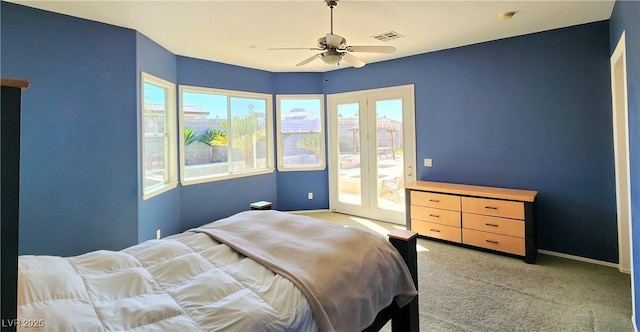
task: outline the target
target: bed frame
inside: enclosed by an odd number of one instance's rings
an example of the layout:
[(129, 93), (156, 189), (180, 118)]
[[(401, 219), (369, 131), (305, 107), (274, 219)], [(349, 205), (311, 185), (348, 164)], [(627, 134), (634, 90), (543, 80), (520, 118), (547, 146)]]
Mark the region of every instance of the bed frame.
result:
[[(393, 332), (419, 332), (418, 295), (416, 295), (410, 303), (401, 308), (394, 302), (378, 314), (373, 324), (363, 331), (367, 332), (379, 331), (391, 319)], [(396, 229), (388, 234), (390, 243), (398, 250), (409, 269), (416, 289), (418, 289), (417, 260), (417, 256), (416, 245), (418, 233), (406, 230)]]

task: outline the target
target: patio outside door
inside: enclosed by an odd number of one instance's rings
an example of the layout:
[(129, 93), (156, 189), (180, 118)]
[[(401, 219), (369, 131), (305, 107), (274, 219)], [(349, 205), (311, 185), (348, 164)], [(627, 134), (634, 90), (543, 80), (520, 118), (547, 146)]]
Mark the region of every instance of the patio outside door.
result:
[(338, 212), (401, 224), (405, 224), (405, 196), (404, 183), (416, 180), (415, 167), (414, 100), (413, 85), (328, 95), (329, 143), (329, 165), (330, 209)]

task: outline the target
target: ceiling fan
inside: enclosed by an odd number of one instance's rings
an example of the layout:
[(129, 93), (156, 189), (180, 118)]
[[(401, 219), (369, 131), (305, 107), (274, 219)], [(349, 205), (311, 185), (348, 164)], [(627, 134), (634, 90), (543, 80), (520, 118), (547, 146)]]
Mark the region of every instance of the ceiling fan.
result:
[(357, 68), (363, 67), (366, 63), (360, 59), (352, 55), (351, 52), (387, 53), (392, 53), (396, 52), (396, 48), (392, 46), (348, 46), (346, 39), (333, 33), (333, 10), (338, 4), (338, 0), (324, 0), (331, 11), (331, 31), (324, 36), (318, 39), (318, 46), (314, 48), (272, 48), (268, 50), (318, 50), (323, 52), (317, 54), (298, 63), (297, 66), (302, 66), (318, 58), (322, 59), (325, 63), (331, 65), (338, 64), (343, 60)]

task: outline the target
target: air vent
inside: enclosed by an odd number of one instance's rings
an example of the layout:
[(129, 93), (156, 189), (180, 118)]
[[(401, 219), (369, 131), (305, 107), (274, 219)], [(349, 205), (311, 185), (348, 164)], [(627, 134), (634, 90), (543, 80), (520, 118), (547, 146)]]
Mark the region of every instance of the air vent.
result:
[(398, 33), (393, 31), (388, 31), (390, 32), (387, 32), (372, 36), (374, 38), (381, 41), (388, 41), (404, 37)]

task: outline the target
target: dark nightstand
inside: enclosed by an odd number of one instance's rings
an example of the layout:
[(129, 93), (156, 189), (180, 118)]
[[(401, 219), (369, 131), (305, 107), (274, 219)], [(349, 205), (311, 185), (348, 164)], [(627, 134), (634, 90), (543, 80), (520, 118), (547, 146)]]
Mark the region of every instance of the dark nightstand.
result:
[(259, 201), (250, 204), (250, 210), (271, 210), (272, 204), (271, 202), (265, 201)]

